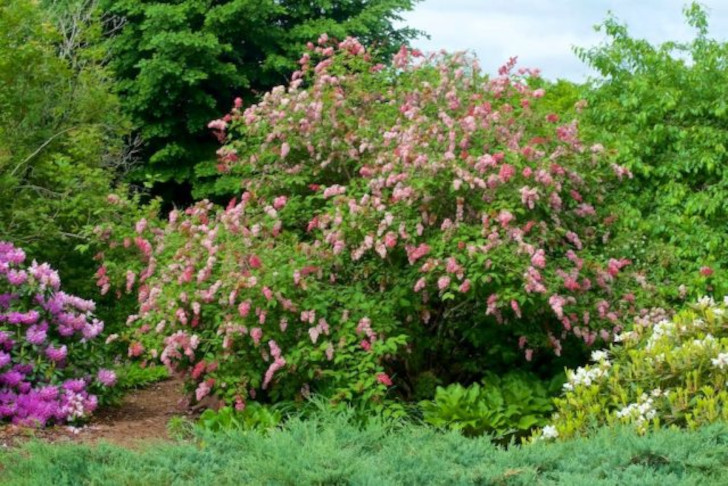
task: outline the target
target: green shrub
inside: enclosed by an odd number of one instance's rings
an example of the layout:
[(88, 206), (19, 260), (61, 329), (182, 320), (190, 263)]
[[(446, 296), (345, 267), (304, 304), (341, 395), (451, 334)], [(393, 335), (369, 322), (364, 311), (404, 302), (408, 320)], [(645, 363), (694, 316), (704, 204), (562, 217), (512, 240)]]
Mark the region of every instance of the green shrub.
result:
[(725, 257), (728, 246), (725, 229), (728, 222), (728, 173), (723, 169), (728, 162), (728, 144), (726, 140), (728, 117), (726, 66), (728, 62), (728, 42), (709, 37), (707, 12), (693, 1), (685, 10), (686, 21), (695, 32), (693, 39), (686, 42), (667, 42), (657, 46), (631, 35), (626, 26), (611, 17), (598, 29), (606, 35), (607, 42), (591, 49), (577, 49), (579, 56), (601, 75), (583, 91), (590, 107), (584, 111), (581, 126), (585, 133), (600, 140), (634, 175), (633, 183), (623, 185), (619, 190), (619, 225), (625, 238), (617, 242), (638, 266), (648, 270), (662, 297), (672, 301), (709, 293), (723, 295), (728, 292), (728, 276), (725, 265)]
[(136, 362), (128, 362), (119, 367), (115, 370), (117, 375), (117, 388), (121, 390), (127, 390), (141, 387), (169, 378), (169, 372), (167, 368), (163, 366), (155, 365), (146, 366), (142, 367), (140, 363)]
[[(68, 27), (68, 32), (54, 25), (56, 16), (42, 5), (62, 3), (15, 0), (0, 4), (0, 166), (0, 239), (10, 241), (26, 250), (30, 258), (49, 262), (63, 274), (67, 290), (77, 295), (89, 295), (94, 289), (89, 277), (94, 273), (91, 257), (74, 251), (75, 246), (84, 241), (83, 227), (105, 220), (108, 214), (104, 202), (120, 167), (126, 161), (122, 146), (122, 137), (126, 132), (127, 122), (120, 114), (118, 101), (114, 95), (111, 74), (102, 61), (107, 52), (100, 47), (101, 21), (97, 13), (82, 12), (73, 20), (65, 19), (57, 24)], [(68, 10), (96, 2), (62, 2), (69, 4)]]
[(615, 344), (605, 351), (592, 352), (593, 364), (568, 372), (564, 396), (555, 400), (557, 406), (552, 425), (544, 428), (543, 437), (568, 437), (587, 433), (602, 425), (632, 424), (640, 434), (653, 427), (668, 426), (694, 428), (709, 423), (728, 420), (728, 319), (726, 303), (716, 304), (711, 298), (703, 297), (692, 307), (678, 313), (673, 319), (639, 325), (617, 337), (621, 344)]
[(552, 399), (546, 387), (538, 377), (521, 372), (512, 372), (502, 376), (489, 374), (482, 381), (482, 385), (475, 383), (466, 388), (459, 384), (450, 385), (444, 388), (438, 387), (433, 401), (425, 401), (420, 404), (426, 422), (434, 426), (462, 431), (466, 436), (476, 436), (486, 434), (501, 442), (508, 442), (511, 438), (524, 435), (534, 427), (546, 425), (550, 413), (553, 409)]

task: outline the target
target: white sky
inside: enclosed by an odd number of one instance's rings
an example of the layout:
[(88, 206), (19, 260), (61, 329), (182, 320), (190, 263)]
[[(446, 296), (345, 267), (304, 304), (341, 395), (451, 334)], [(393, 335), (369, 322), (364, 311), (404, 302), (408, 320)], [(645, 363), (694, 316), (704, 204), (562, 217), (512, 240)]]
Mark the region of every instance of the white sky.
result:
[[(607, 16), (607, 11), (612, 11), (621, 23), (626, 23), (632, 36), (646, 39), (654, 43), (670, 40), (678, 41), (692, 39), (693, 30), (685, 23), (682, 9), (688, 2), (683, 0), (422, 0), (413, 11), (404, 15), (406, 25), (428, 32), (430, 40), (418, 39), (412, 44), (426, 51), (440, 50), (455, 51), (468, 50), (476, 53), (485, 71), (492, 73), (511, 56), (517, 56), (521, 67), (541, 68), (543, 76), (550, 79), (563, 78), (581, 82), (592, 72), (573, 55), (572, 46), (592, 47), (604, 40), (603, 34), (594, 32), (593, 26), (602, 22)], [(728, 0), (701, 0), (708, 13), (711, 36), (724, 41), (728, 33)]]

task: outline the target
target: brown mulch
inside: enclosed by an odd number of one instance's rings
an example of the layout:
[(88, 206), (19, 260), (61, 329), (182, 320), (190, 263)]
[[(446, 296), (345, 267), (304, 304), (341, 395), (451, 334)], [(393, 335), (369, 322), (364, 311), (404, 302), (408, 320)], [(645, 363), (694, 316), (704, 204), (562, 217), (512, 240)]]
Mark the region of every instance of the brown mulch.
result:
[(185, 399), (182, 394), (182, 383), (178, 380), (171, 379), (153, 384), (145, 388), (128, 392), (120, 406), (99, 409), (90, 421), (82, 427), (78, 428), (63, 426), (57, 426), (39, 430), (17, 427), (10, 425), (0, 426), (0, 447), (11, 447), (30, 439), (36, 439), (56, 443), (72, 442), (77, 443), (95, 443), (102, 441), (126, 447), (134, 447), (142, 441), (166, 441), (170, 439), (167, 433), (167, 423), (173, 415), (188, 415)]

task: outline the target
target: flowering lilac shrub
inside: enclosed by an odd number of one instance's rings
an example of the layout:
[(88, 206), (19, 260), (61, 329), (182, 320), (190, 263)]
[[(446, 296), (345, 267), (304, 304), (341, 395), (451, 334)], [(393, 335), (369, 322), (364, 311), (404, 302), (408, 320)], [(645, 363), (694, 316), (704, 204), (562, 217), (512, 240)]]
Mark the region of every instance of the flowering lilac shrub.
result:
[(47, 264), (27, 263), (24, 251), (6, 242), (0, 242), (0, 421), (11, 421), (16, 424), (43, 426), (49, 423), (71, 422), (85, 418), (96, 409), (98, 399), (93, 390), (102, 390), (115, 385), (116, 377), (112, 370), (99, 369), (95, 375), (90, 352), (91, 345), (105, 326), (93, 316), (95, 303), (61, 292), (59, 275)]
[(325, 36), (301, 60), (301, 70), (293, 74), (290, 87), (273, 89), (260, 103), (244, 110), (238, 105), (229, 115), (210, 124), (220, 137), (226, 136), (217, 169), (226, 174), (216, 179), (212, 190), (238, 186), (258, 195), (288, 202), (282, 214), (284, 228), (305, 228), (301, 236), (330, 251), (344, 267), (367, 268), (389, 289), (408, 286), (415, 311), (409, 317), (433, 328), (452, 327), (453, 321), (478, 315), (478, 323), (507, 324), (518, 332), (524, 353), (549, 348), (558, 354), (562, 339), (571, 334), (589, 344), (599, 340), (609, 341), (619, 329), (620, 317), (633, 310), (632, 282), (619, 282), (631, 262), (625, 258), (605, 256), (615, 215), (602, 210), (614, 187), (632, 174), (626, 169), (611, 162), (602, 145), (580, 141), (577, 120), (563, 120), (540, 104), (546, 90), (530, 87), (538, 82), (538, 72), (522, 68), (515, 74), (513, 58), (493, 80), (479, 73), (477, 62), (459, 55), (423, 57), (420, 53), (402, 48), (389, 69), (372, 63), (366, 50), (353, 38), (333, 46)]
[[(138, 295), (139, 312), (130, 317), (129, 355), (151, 354), (186, 374), (197, 399), (212, 394), (238, 406), (262, 393), (272, 399), (300, 397), (312, 390), (331, 394), (336, 400), (379, 399), (392, 384), (406, 395), (419, 374), (432, 370), (446, 380), (471, 377), (500, 359), (495, 354), (507, 349), (520, 360), (560, 353), (567, 344), (577, 347), (610, 340), (621, 331), (621, 320), (634, 311), (634, 278), (625, 278), (631, 261), (607, 254), (613, 215), (602, 210), (613, 189), (630, 172), (612, 163), (602, 147), (580, 141), (577, 120), (561, 120), (539, 103), (546, 94), (533, 70), (514, 71), (513, 60), (493, 79), (481, 74), (476, 62), (460, 55), (427, 57), (403, 47), (390, 67), (374, 64), (365, 48), (352, 38), (333, 45), (324, 35), (303, 58), (288, 87), (278, 87), (246, 110), (238, 99), (231, 113), (209, 125), (223, 144), (217, 164), (198, 174), (208, 178), (207, 192), (218, 197), (243, 192), (223, 210), (204, 200), (183, 212), (173, 210), (166, 225), (144, 219), (133, 228), (99, 229), (110, 244), (99, 273), (101, 286), (113, 285)], [(136, 265), (110, 271), (125, 249), (140, 257)]]
[[(172, 211), (163, 229), (144, 219), (136, 224), (132, 234), (104, 253), (106, 260), (119, 261), (114, 255), (131, 251), (138, 253), (143, 263), (137, 271), (130, 269), (123, 273), (122, 291), (138, 293), (139, 312), (128, 317), (130, 332), (118, 338), (128, 343), (128, 356), (162, 360), (171, 370), (185, 375), (190, 393), (198, 402), (212, 395), (242, 410), (250, 398), (288, 399), (324, 389), (339, 400), (352, 400), (354, 396), (377, 400), (383, 397), (391, 381), (381, 363), (405, 342), (393, 323), (372, 329), (372, 321), (386, 322), (387, 312), (359, 298), (362, 288), (341, 286), (337, 281), (331, 256), (299, 240), (296, 234), (283, 231), (273, 205), (281, 209), (281, 202), (266, 203), (246, 193), (238, 203), (234, 201), (224, 210), (217, 210), (211, 203), (201, 202), (183, 211)], [(106, 266), (101, 266), (99, 285), (103, 288), (112, 282)]]

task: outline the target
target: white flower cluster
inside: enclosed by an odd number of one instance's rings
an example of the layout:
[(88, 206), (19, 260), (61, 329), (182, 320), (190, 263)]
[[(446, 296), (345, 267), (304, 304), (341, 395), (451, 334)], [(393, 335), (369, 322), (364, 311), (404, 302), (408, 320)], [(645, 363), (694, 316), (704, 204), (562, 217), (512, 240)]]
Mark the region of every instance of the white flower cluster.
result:
[(728, 353), (719, 353), (717, 357), (711, 360), (711, 362), (713, 365), (721, 370), (725, 369), (728, 365)]
[[(589, 369), (580, 367), (574, 372), (569, 370), (567, 373), (568, 382), (563, 385), (564, 390), (568, 391), (572, 391), (579, 386), (590, 386), (602, 378), (608, 376), (608, 370), (611, 364), (606, 358), (606, 352), (602, 352), (605, 356), (597, 354), (597, 357), (600, 358), (599, 367), (593, 367)], [(594, 359), (594, 354), (600, 352), (596, 350), (592, 355), (592, 359)]]
[(692, 326), (693, 328), (702, 329), (706, 327), (706, 323), (703, 319), (699, 318), (696, 319), (692, 321)]
[(84, 397), (80, 394), (69, 391), (66, 393), (69, 397), (67, 403), (62, 410), (63, 414), (68, 417), (69, 420), (71, 420), (83, 417), (85, 413), (84, 402)]
[(541, 438), (545, 440), (554, 439), (558, 437), (559, 435), (558, 431), (555, 426), (551, 425), (543, 426)]
[(646, 344), (646, 349), (648, 350), (652, 349), (659, 340), (665, 336), (672, 336), (674, 332), (676, 327), (674, 323), (668, 320), (663, 320), (655, 324), (652, 328), (652, 332), (650, 335)]
[(627, 331), (622, 333), (614, 335), (613, 341), (618, 343), (621, 342), (627, 341), (634, 340), (638, 339), (639, 335), (634, 331)]
[[(708, 308), (715, 307), (716, 304), (713, 298), (708, 296), (699, 297), (696, 307), (703, 310)], [(724, 297), (724, 302), (728, 302), (726, 299), (728, 299), (728, 295), (725, 299)]]
[(707, 334), (702, 340), (700, 339), (694, 339), (692, 344), (696, 347), (701, 348), (711, 347), (715, 345), (716, 344), (716, 340), (711, 334)]
[(646, 421), (651, 420), (657, 415), (653, 405), (653, 398), (648, 397), (646, 394), (642, 394), (638, 403), (632, 403), (622, 409), (616, 413), (617, 417), (626, 421), (634, 423), (639, 427), (642, 427)]

